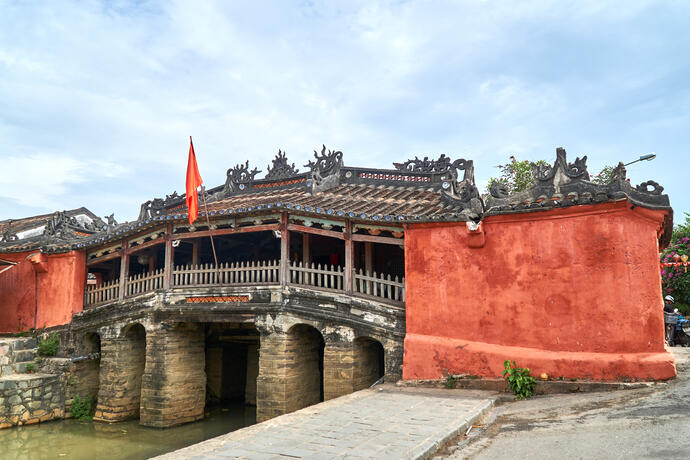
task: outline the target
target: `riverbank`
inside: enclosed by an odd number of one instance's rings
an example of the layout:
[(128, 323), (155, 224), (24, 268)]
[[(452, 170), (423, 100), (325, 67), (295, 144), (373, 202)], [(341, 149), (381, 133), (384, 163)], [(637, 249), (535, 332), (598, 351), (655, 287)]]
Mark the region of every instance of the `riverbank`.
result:
[(166, 429), (149, 428), (141, 426), (137, 420), (109, 424), (69, 419), (12, 428), (0, 431), (0, 459), (5, 460), (44, 460), (62, 458), (73, 460), (92, 460), (97, 459), (120, 460), (142, 460), (228, 433), (255, 423), (255, 407), (239, 404), (211, 410), (202, 421)]

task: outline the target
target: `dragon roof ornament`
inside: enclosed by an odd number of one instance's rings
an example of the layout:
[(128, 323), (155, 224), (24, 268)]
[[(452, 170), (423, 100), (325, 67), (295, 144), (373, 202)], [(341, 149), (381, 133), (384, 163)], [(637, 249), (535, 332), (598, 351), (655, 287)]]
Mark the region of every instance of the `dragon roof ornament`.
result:
[(556, 152), (557, 157), (553, 166), (534, 165), (533, 170), (535, 183), (530, 189), (510, 195), (503, 184), (494, 181), (490, 188), (490, 195), (486, 200), (486, 214), (501, 214), (507, 212), (522, 212), (526, 210), (550, 208), (556, 206), (565, 206), (627, 199), (636, 206), (642, 206), (653, 209), (671, 209), (668, 196), (662, 194), (664, 188), (655, 181), (646, 181), (634, 188), (627, 179), (625, 166), (620, 162), (612, 171), (608, 184), (599, 184), (591, 182), (586, 163), (588, 157), (578, 158), (572, 163), (567, 162), (565, 149), (559, 147)]
[(320, 155), (314, 150), (315, 161), (310, 161), (304, 166), (310, 168), (311, 176), (311, 182), (312, 192), (319, 192), (333, 187), (339, 185), (340, 174), (340, 170), (343, 166), (343, 153), (340, 151), (335, 151), (327, 150), (323, 144)]
[(267, 173), (264, 179), (283, 179), (297, 175), (299, 172), (294, 163), (289, 164), (285, 152), (283, 152), (279, 149), (278, 153), (272, 161), (272, 166), (267, 166)]
[(582, 180), (589, 181), (590, 179), (586, 164), (587, 156), (584, 156), (581, 160), (578, 156), (573, 163), (568, 163), (566, 157), (566, 152), (564, 148), (558, 146), (556, 160), (553, 166), (548, 166), (537, 164), (533, 164), (533, 175), (538, 185), (548, 185), (552, 184), (556, 186), (569, 183), (575, 180)]
[(408, 160), (402, 163), (393, 163), (393, 164), (397, 170), (409, 172), (434, 173), (442, 173), (448, 171), (452, 166), (451, 159), (443, 154), (442, 153), (438, 160), (430, 160), (426, 155), (423, 159), (419, 159), (416, 155), (414, 159)]
[(256, 168), (249, 170), (249, 162), (248, 160), (243, 164), (239, 164), (234, 167), (227, 170), (227, 178), (223, 190), (223, 194), (226, 195), (233, 192), (245, 190), (247, 184), (251, 183), (256, 175), (261, 172), (261, 171)]
[[(152, 199), (141, 204), (138, 220), (141, 221), (152, 218), (158, 215), (164, 214), (167, 209), (173, 206), (178, 205), (183, 203), (185, 198), (185, 194), (180, 195), (175, 190), (172, 194), (168, 195), (167, 194), (165, 199), (157, 198)], [(106, 216), (111, 218), (112, 216)]]

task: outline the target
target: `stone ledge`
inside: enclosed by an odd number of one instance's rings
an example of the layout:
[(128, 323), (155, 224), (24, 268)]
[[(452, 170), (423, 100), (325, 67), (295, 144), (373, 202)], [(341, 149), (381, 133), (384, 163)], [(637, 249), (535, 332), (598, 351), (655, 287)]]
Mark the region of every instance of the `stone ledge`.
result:
[[(534, 395), (581, 393), (627, 390), (651, 387), (657, 385), (662, 385), (665, 383), (643, 382), (635, 382), (629, 383), (611, 382), (581, 381), (541, 380), (537, 379)], [(447, 390), (482, 390), (509, 393), (509, 389), (506, 381), (502, 379), (489, 379), (465, 377), (461, 376), (456, 379), (454, 388)], [(446, 379), (426, 379), (424, 380), (401, 380), (395, 383), (397, 387), (410, 388), (446, 388)]]

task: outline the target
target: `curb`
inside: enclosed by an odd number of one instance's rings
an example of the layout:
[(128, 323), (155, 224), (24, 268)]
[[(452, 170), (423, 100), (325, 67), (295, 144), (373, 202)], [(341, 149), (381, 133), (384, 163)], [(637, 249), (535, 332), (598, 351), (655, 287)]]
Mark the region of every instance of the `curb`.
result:
[(404, 459), (415, 460), (428, 460), (450, 440), (465, 432), (472, 425), (479, 419), (488, 413), (490, 409), (494, 406), (494, 399), (481, 401), (478, 409), (471, 415), (463, 417), (461, 423), (451, 430), (441, 434), (438, 438), (434, 439), (430, 444), (424, 445), (416, 449), (408, 456), (403, 457)]
[[(639, 389), (652, 387), (666, 382), (632, 382), (628, 383), (620, 382), (568, 381), (549, 381), (537, 380), (534, 395), (581, 393)], [(455, 388), (448, 390), (482, 390), (503, 393), (508, 391), (507, 383), (502, 379), (467, 379), (461, 378), (456, 381)], [(396, 382), (395, 386), (399, 388), (445, 388), (445, 379), (434, 379), (432, 380), (409, 380)]]

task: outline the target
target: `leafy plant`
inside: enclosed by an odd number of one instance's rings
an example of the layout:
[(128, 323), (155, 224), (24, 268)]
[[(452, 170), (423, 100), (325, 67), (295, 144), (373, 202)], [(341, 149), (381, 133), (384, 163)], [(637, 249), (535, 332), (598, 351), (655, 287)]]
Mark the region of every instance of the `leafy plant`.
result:
[(455, 389), (457, 384), (457, 378), (452, 375), (448, 375), (445, 380), (444, 384), (447, 389)]
[(26, 366), (26, 372), (30, 373), (34, 373), (35, 371), (35, 365), (32, 363), (28, 363)]
[(44, 356), (55, 356), (57, 352), (60, 342), (58, 334), (52, 334), (46, 338), (41, 340), (38, 345), (38, 351), (39, 355)]
[(518, 399), (526, 399), (532, 396), (536, 383), (536, 379), (530, 375), (530, 369), (517, 367), (515, 361), (506, 360), (504, 363), (504, 369), (503, 374), (504, 378), (508, 383), (511, 389)]
[(73, 418), (84, 420), (89, 420), (93, 418), (94, 409), (93, 398), (90, 396), (86, 398), (82, 399), (79, 395), (75, 395), (72, 402), (70, 413)]

